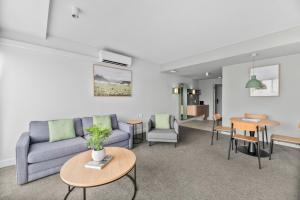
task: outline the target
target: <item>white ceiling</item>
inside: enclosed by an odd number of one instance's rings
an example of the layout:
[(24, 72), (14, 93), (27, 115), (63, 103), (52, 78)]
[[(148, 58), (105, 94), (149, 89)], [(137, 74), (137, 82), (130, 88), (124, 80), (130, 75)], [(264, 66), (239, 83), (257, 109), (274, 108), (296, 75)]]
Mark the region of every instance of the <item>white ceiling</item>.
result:
[(11, 31), (25, 34), (30, 35), (37, 37), (46, 38), (47, 30), (48, 15), (49, 5), (50, 0), (28, 0), (24, 1), (16, 0), (0, 0), (0, 30)]
[[(112, 0), (108, 1), (100, 0), (96, 1), (88, 0), (83, 1), (81, 0), (53, 0), (50, 18), (49, 35), (60, 37), (102, 48), (108, 48), (122, 51), (137, 57), (143, 58), (152, 62), (161, 64), (190, 56), (231, 44), (257, 37), (289, 28), (300, 24), (300, 0), (253, 0), (249, 1), (233, 0), (219, 1), (221, 0), (191, 0), (187, 1), (177, 0), (151, 0), (147, 1), (135, 0)], [(77, 20), (70, 18), (70, 9), (72, 5), (78, 6), (82, 11), (81, 17)]]
[[(246, 54), (242, 54), (231, 57), (229, 57), (222, 59), (216, 59), (212, 61), (200, 63), (199, 64), (191, 65), (177, 69), (177, 75), (188, 77), (192, 79), (210, 79), (217, 78), (222, 76), (222, 67), (224, 66), (233, 65), (239, 63), (245, 63), (250, 69), (252, 66), (252, 60), (251, 53)], [(257, 54), (256, 61), (267, 59), (269, 58), (283, 56), (300, 53), (300, 42), (296, 43), (272, 48), (264, 50), (256, 51)], [(205, 72), (210, 72), (209, 77), (206, 76)], [(165, 72), (171, 73), (169, 70)], [(255, 66), (257, 67), (257, 63)], [(270, 63), (273, 64), (275, 63)]]
[[(65, 41), (64, 45), (70, 42), (74, 46), (87, 46), (96, 49), (109, 49), (117, 51), (159, 64), (163, 64), (200, 54), (222, 47), (266, 35), (300, 25), (300, 0), (253, 0), (249, 1), (233, 0), (190, 0), (186, 1), (178, 0), (150, 0), (146, 1), (136, 0), (63, 0), (51, 0), (50, 5), (49, 20), (48, 15), (49, 0), (28, 0), (24, 1), (14, 0), (0, 0), (0, 27), (2, 31), (13, 31), (42, 38), (48, 34), (48, 41)], [(77, 6), (81, 9), (80, 18), (76, 20), (71, 17), (71, 6)], [(209, 70), (208, 66), (201, 65), (197, 72)]]

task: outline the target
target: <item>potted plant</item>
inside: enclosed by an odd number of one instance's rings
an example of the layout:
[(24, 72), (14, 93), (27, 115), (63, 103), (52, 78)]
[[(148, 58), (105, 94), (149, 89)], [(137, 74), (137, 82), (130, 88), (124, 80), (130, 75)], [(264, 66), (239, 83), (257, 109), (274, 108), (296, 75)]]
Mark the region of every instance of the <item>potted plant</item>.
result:
[(104, 147), (103, 149), (103, 144), (105, 140), (111, 133), (112, 132), (108, 129), (97, 126), (95, 126), (95, 125), (85, 130), (88, 132), (89, 132), (89, 137), (87, 141), (87, 143), (88, 147), (92, 149), (92, 157), (94, 161), (101, 161), (106, 156)]

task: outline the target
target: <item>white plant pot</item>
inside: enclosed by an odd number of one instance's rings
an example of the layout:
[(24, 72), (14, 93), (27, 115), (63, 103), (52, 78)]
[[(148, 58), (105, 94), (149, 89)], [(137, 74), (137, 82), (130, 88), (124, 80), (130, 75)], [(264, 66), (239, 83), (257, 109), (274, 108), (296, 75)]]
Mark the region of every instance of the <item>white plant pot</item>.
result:
[(103, 160), (106, 155), (105, 149), (98, 151), (92, 150), (92, 159), (95, 161), (99, 161)]

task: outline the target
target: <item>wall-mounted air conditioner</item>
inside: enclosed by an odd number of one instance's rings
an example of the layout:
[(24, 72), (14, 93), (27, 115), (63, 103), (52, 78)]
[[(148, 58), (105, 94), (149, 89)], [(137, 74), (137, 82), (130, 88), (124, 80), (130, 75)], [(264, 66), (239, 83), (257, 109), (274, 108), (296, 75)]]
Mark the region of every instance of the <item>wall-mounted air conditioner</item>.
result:
[(122, 55), (115, 53), (103, 50), (99, 51), (99, 62), (108, 63), (120, 66), (130, 67), (132, 64), (132, 58), (127, 56)]

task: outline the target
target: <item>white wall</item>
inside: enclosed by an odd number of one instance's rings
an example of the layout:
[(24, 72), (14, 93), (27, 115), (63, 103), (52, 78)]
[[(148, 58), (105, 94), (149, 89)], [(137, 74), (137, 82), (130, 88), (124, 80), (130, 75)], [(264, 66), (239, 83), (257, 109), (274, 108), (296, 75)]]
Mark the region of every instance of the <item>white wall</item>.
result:
[(217, 84), (222, 84), (222, 79), (218, 79), (218, 78), (216, 79), (211, 79), (199, 80), (199, 89), (201, 90), (200, 101), (204, 101), (205, 106), (206, 105), (209, 105), (209, 115), (208, 119), (212, 120), (213, 115), (214, 111), (213, 109), (214, 103), (214, 98), (213, 100), (214, 92), (214, 85)]
[(235, 116), (243, 116), (244, 112), (255, 113), (263, 113), (268, 115), (272, 119), (280, 122), (282, 124), (275, 128), (271, 129), (271, 132), (275, 132), (287, 135), (296, 136), (300, 137), (300, 131), (297, 130), (297, 125), (300, 121), (300, 106), (299, 108), (300, 96), (299, 90), (300, 82), (300, 54), (293, 55), (262, 60), (255, 63), (256, 66), (260, 66), (274, 64), (280, 64), (280, 97), (250, 97), (249, 90), (244, 87), (249, 77), (249, 69), (252, 63), (246, 63), (223, 67), (223, 108), (224, 124), (229, 125), (230, 123), (229, 118)]
[(0, 166), (6, 165), (13, 162), (15, 155), (15, 145), (18, 138), (22, 132), (28, 130), (28, 125), (31, 120), (43, 120), (89, 116), (96, 114), (103, 114), (116, 113), (120, 119), (137, 118), (139, 113), (143, 114), (145, 120), (150, 114), (160, 112), (171, 113), (178, 114), (178, 97), (172, 94), (172, 87), (183, 81), (192, 86), (192, 80), (190, 80), (160, 73), (160, 66), (145, 62), (141, 60), (135, 60), (133, 67), (133, 92), (132, 97), (94, 97), (92, 81), (93, 79), (93, 59), (82, 56), (49, 49), (37, 48), (30, 49), (0, 45), (0, 107), (1, 111), (0, 116)]

